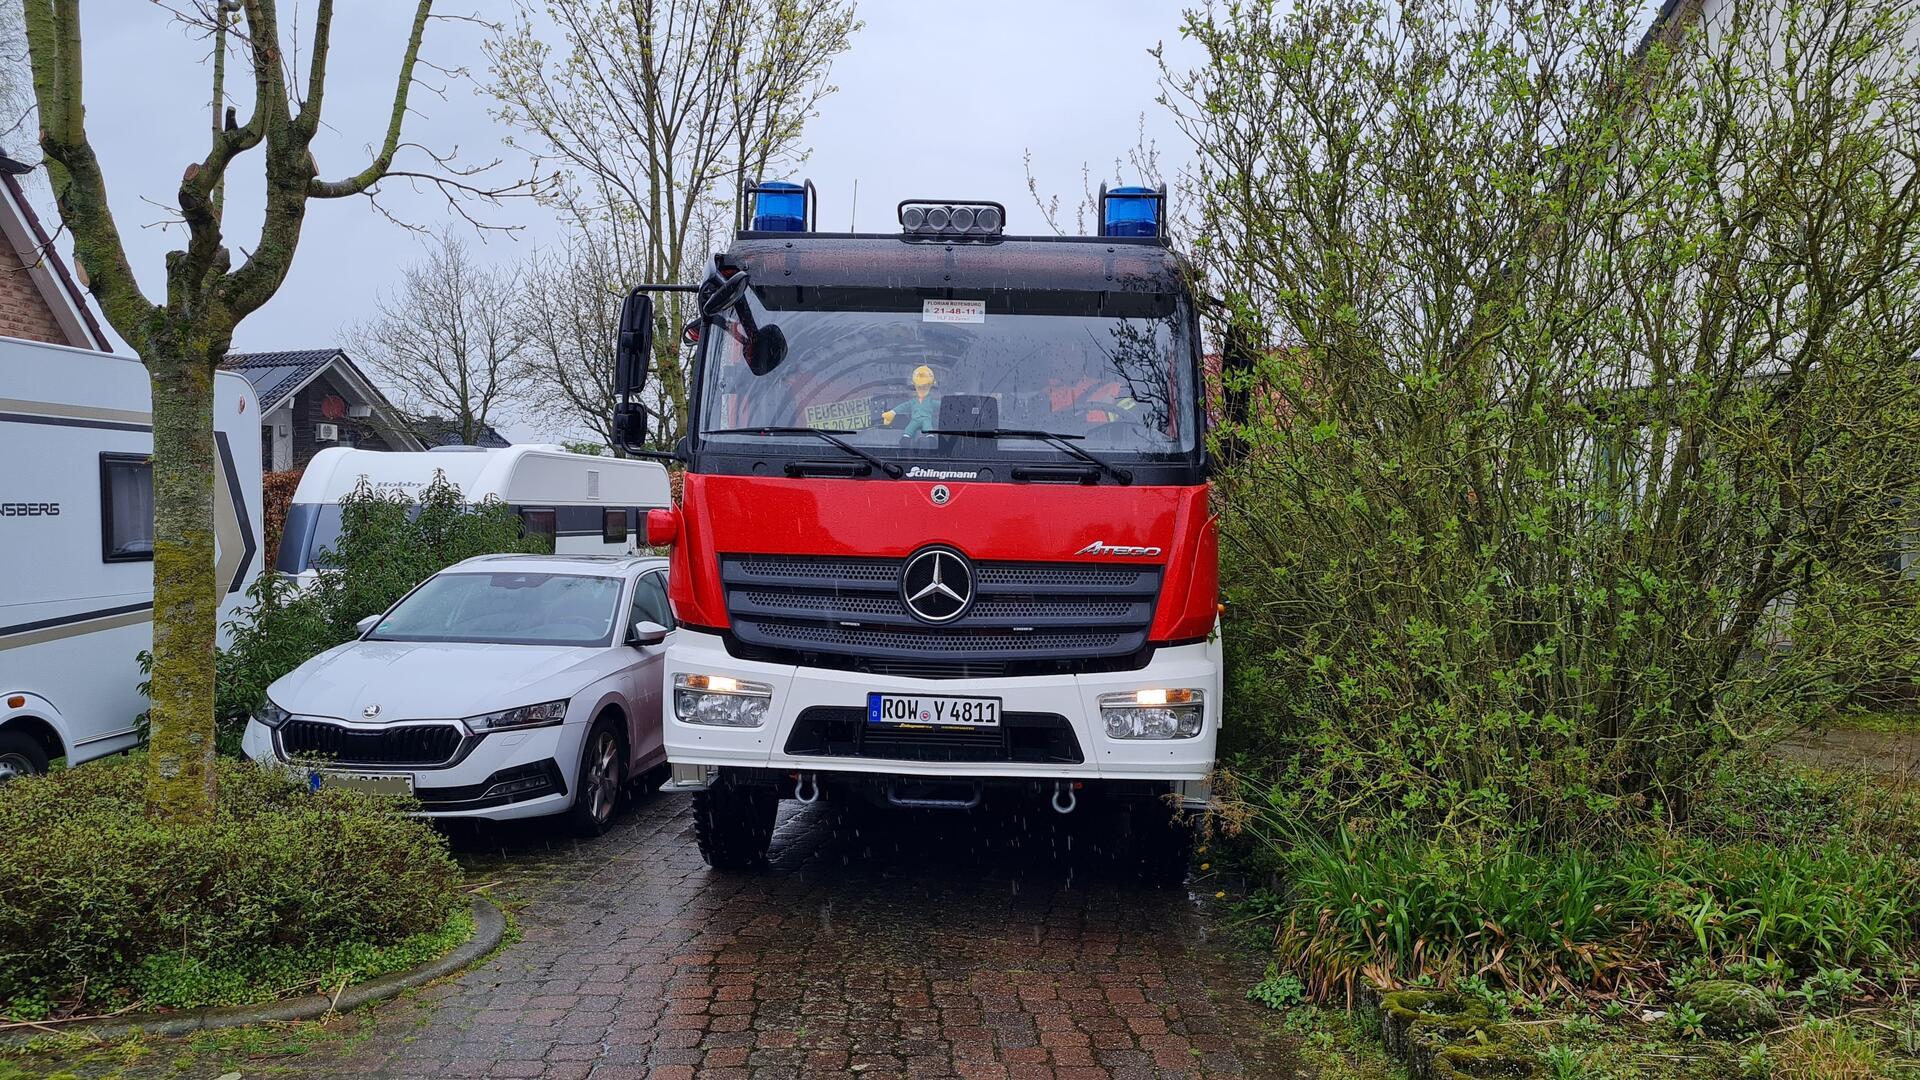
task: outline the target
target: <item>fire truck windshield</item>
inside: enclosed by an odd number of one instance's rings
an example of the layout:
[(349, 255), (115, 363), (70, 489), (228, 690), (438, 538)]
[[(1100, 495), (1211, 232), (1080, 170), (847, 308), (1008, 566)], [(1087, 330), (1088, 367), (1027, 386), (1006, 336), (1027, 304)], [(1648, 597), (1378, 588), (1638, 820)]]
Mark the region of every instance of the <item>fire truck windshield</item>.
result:
[[(1146, 460), (1184, 458), (1196, 449), (1195, 364), (1186, 305), (1177, 296), (974, 291), (970, 298), (935, 297), (915, 290), (772, 288), (752, 290), (751, 325), (777, 326), (787, 345), (776, 366), (757, 375), (748, 361), (747, 324), (730, 314), (709, 325), (701, 370), (699, 426), (708, 444), (749, 437), (725, 429), (814, 428), (899, 461), (942, 454), (987, 453), (1059, 458), (1063, 451), (1045, 442), (941, 439), (939, 432), (991, 428), (1036, 430), (1062, 435), (1103, 456)], [(805, 433), (767, 432), (765, 437), (814, 446)]]

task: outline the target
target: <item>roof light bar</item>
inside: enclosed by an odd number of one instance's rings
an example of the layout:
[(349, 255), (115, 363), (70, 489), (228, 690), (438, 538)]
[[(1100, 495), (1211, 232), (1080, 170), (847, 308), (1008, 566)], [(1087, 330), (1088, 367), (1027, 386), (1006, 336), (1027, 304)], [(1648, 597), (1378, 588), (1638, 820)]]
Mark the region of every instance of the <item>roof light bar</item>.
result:
[(1001, 236), (1005, 220), (1005, 208), (997, 202), (977, 201), (905, 200), (899, 204), (898, 213), (903, 233), (908, 239), (954, 240), (984, 240)]

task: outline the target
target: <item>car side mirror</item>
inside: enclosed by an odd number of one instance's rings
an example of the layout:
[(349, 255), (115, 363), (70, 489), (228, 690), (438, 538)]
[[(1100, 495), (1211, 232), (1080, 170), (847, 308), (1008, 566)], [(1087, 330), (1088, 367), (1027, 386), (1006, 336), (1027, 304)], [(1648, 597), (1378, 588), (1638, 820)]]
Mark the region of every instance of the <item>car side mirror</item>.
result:
[(362, 636), (369, 632), (379, 621), (381, 616), (377, 614), (368, 616), (357, 621), (354, 625), (356, 634)]
[(630, 628), (626, 644), (634, 646), (646, 646), (657, 645), (663, 642), (669, 631), (666, 627), (652, 621), (641, 619), (634, 622)]
[(616, 396), (624, 397), (643, 388), (647, 380), (653, 348), (654, 318), (652, 297), (642, 292), (632, 292), (623, 301), (619, 317), (616, 351)]

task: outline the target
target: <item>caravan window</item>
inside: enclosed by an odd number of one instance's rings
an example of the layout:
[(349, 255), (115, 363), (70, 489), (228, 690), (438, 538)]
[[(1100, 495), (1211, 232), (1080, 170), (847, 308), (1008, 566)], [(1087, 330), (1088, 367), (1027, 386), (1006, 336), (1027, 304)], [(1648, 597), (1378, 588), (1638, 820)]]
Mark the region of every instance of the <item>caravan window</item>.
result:
[(153, 556), (154, 504), (151, 459), (144, 455), (101, 453), (102, 559), (107, 562), (152, 560)]
[(602, 537), (604, 543), (624, 543), (628, 537), (629, 512), (624, 509), (614, 510), (604, 510)]
[(552, 552), (557, 535), (557, 512), (551, 509), (524, 509), (519, 512), (523, 522), (523, 534), (544, 537), (547, 543), (546, 550)]

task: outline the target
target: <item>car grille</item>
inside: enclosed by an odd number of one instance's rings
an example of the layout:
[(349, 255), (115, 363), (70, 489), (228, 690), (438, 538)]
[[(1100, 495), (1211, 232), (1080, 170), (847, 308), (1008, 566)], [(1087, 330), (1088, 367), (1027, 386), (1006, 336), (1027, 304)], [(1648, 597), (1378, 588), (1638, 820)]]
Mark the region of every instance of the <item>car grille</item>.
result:
[(460, 751), (463, 735), (462, 729), (452, 723), (408, 724), (379, 729), (352, 728), (322, 721), (291, 720), (279, 730), (281, 749), (289, 756), (304, 758), (323, 758), (330, 762), (342, 764), (437, 766), (451, 762)]
[(1085, 759), (1070, 722), (1064, 716), (1049, 713), (1003, 712), (999, 728), (955, 730), (902, 728), (868, 723), (865, 708), (816, 706), (800, 712), (789, 735), (785, 753), (797, 756), (827, 756), (934, 762), (1001, 762), (1079, 764)]
[(949, 624), (929, 625), (914, 619), (899, 596), (899, 576), (906, 560), (785, 555), (722, 555), (720, 564), (734, 640), (747, 647), (842, 667), (871, 667), (934, 677), (998, 670), (1027, 661), (1108, 661), (1142, 654), (1162, 579), (1158, 566), (1006, 563), (975, 563), (976, 600), (966, 614)]

